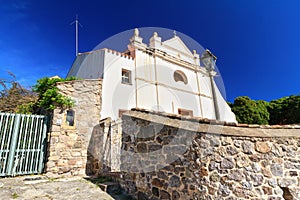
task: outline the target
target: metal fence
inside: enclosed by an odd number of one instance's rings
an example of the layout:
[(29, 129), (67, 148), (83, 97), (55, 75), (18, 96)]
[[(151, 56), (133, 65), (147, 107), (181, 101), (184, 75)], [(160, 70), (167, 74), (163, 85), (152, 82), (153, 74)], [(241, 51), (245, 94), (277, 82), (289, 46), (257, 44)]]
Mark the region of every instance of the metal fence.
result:
[(0, 113), (0, 176), (11, 176), (27, 174), (31, 174), (42, 173), (44, 165), (45, 156), (47, 141), (47, 117), (40, 115), (29, 115), (6, 113)]

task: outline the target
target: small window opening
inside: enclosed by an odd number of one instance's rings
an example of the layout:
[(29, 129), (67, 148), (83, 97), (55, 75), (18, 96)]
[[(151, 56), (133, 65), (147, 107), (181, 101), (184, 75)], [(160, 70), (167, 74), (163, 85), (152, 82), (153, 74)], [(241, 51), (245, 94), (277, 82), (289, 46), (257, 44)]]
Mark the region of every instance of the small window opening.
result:
[(66, 120), (66, 124), (69, 126), (74, 126), (75, 111), (71, 110), (67, 110)]
[(122, 83), (129, 84), (131, 84), (131, 71), (130, 70), (122, 69), (122, 75), (121, 73), (122, 79)]
[(185, 116), (191, 116), (192, 118), (193, 114), (193, 111), (191, 110), (189, 110), (178, 108), (178, 114)]
[(176, 70), (173, 75), (175, 81), (178, 82), (184, 82), (182, 83), (187, 84), (188, 82), (187, 75), (186, 77), (185, 73), (179, 70)]

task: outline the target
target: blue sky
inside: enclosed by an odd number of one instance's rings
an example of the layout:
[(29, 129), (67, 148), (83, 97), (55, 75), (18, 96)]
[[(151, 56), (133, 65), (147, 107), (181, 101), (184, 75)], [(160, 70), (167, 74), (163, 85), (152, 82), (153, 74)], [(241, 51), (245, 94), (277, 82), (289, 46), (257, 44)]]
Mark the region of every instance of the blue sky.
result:
[(300, 93), (300, 11), (300, 1), (294, 0), (208, 0), (180, 1), (176, 0), (168, 1), (138, 1), (132, 0), (128, 1), (50, 0), (0, 0), (0, 78), (7, 78), (7, 70), (13, 72), (21, 83), (28, 87), (34, 84), (36, 80), (42, 77), (57, 75), (65, 77), (75, 57), (74, 40), (75, 42), (74, 27), (70, 25), (77, 13), (81, 22), (79, 51), (83, 52), (91, 50), (105, 39), (120, 32), (137, 27), (161, 27), (179, 31), (189, 36), (198, 42), (204, 47), (210, 49), (218, 58), (217, 65), (221, 73), (226, 89), (226, 96), (229, 101), (233, 101), (235, 97), (245, 95), (253, 99), (271, 100), (290, 95)]

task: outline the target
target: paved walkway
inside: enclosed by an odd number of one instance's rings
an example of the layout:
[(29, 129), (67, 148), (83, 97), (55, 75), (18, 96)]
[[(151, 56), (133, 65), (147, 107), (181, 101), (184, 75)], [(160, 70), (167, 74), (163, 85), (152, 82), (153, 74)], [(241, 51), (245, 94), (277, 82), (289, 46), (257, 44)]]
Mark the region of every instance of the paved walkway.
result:
[(23, 199), (30, 200), (34, 199), (39, 200), (81, 200), (89, 199), (94, 200), (94, 199), (101, 200), (111, 200), (115, 199), (108, 194), (104, 192), (96, 185), (82, 178), (72, 178), (54, 179), (50, 179), (44, 176), (21, 176), (23, 177), (7, 178), (0, 178), (0, 199), (6, 200), (11, 199)]

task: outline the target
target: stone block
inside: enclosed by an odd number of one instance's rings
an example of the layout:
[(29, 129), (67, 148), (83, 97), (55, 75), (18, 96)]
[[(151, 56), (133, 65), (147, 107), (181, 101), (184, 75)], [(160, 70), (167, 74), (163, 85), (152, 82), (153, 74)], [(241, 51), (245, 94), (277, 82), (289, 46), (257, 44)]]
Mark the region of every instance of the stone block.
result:
[(179, 200), (180, 199), (180, 195), (178, 191), (174, 190), (172, 192), (172, 200)]
[(51, 161), (56, 161), (60, 159), (60, 156), (49, 156), (48, 160)]
[(279, 186), (282, 187), (290, 187), (294, 185), (297, 185), (297, 180), (296, 180), (292, 178), (278, 178), (278, 179), (277, 181)]
[(148, 144), (146, 143), (138, 143), (137, 146), (137, 152), (140, 153), (147, 153), (148, 151)]
[(47, 169), (52, 168), (56, 166), (56, 163), (53, 161), (48, 161), (46, 164)]
[(228, 146), (226, 149), (226, 153), (227, 151), (228, 155), (232, 155), (231, 156), (236, 154), (240, 152), (239, 151), (236, 147), (232, 146)]
[(283, 176), (283, 169), (282, 165), (275, 163), (276, 164), (272, 164), (270, 167), (270, 169), (273, 175), (276, 176)]
[(172, 187), (179, 187), (181, 184), (180, 178), (177, 176), (173, 175), (170, 179), (169, 181), (169, 185)]
[(266, 168), (262, 168), (262, 174), (266, 177), (271, 178), (272, 176), (272, 174), (270, 170)]
[(78, 157), (82, 156), (81, 153), (82, 152), (73, 151), (72, 153), (71, 151), (71, 156), (74, 157)]
[(250, 176), (253, 182), (254, 187), (255, 186), (259, 186), (263, 184), (264, 178), (261, 174), (256, 174), (252, 173)]
[(210, 181), (215, 182), (219, 182), (220, 180), (220, 176), (217, 172), (213, 172), (210, 176), (209, 179)]
[(169, 178), (164, 171), (158, 171), (157, 174), (158, 178), (162, 179), (167, 181)]
[(268, 142), (259, 142), (259, 141), (255, 143), (255, 147), (256, 151), (260, 152), (261, 153), (267, 153), (271, 151), (272, 145)]
[(57, 162), (57, 166), (60, 167), (68, 166), (68, 161), (66, 160), (60, 160)]
[(163, 200), (167, 200), (171, 199), (171, 195), (166, 191), (164, 190), (160, 190), (160, 198), (161, 200), (165, 199)]
[(265, 195), (272, 195), (273, 193), (272, 188), (271, 187), (263, 186), (262, 185), (262, 189)]
[(71, 155), (72, 154), (68, 151), (63, 151), (60, 153), (62, 157), (70, 157)]
[(151, 182), (152, 185), (158, 188), (162, 188), (163, 184), (163, 183), (160, 179), (156, 178), (154, 178)]
[(242, 144), (242, 151), (246, 154), (253, 154), (254, 150), (254, 144), (252, 142), (248, 141), (243, 141)]
[(233, 160), (231, 159), (233, 158), (224, 158), (221, 163), (221, 169), (230, 169), (234, 168), (235, 164)]
[(77, 161), (73, 159), (72, 160), (68, 160), (68, 165), (76, 165), (76, 163)]
[(59, 137), (61, 134), (60, 130), (56, 131), (55, 132), (52, 128), (51, 135), (51, 137)]
[(162, 149), (162, 145), (158, 144), (149, 144), (148, 146), (149, 152), (157, 151)]
[(242, 155), (238, 155), (236, 158), (236, 164), (239, 168), (243, 168), (248, 166), (250, 165), (250, 161), (248, 157), (249, 156)]
[(278, 179), (272, 178), (270, 180), (269, 178), (268, 184), (272, 187), (274, 188), (275, 187), (278, 185), (277, 180)]
[(221, 140), (222, 142), (220, 143), (224, 146), (231, 145), (233, 142), (231, 137), (222, 137)]
[(54, 145), (58, 143), (59, 139), (58, 137), (51, 137), (50, 141), (50, 145)]
[(240, 182), (241, 181), (245, 178), (244, 177), (243, 173), (239, 170), (233, 170), (229, 172), (228, 177), (229, 180), (232, 180)]

